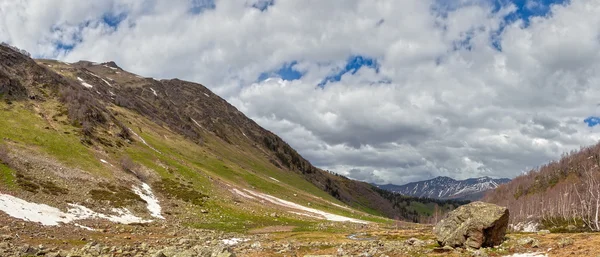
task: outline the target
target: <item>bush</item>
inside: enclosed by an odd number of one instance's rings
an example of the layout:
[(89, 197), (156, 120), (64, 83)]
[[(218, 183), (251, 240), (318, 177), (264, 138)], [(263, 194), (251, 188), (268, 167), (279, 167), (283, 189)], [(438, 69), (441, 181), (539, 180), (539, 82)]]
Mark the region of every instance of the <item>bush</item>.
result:
[(120, 164), (121, 166), (124, 171), (133, 175), (142, 181), (147, 181), (148, 179), (148, 175), (144, 172), (142, 170), (140, 166), (133, 161), (130, 157), (126, 156), (122, 158), (121, 157)]

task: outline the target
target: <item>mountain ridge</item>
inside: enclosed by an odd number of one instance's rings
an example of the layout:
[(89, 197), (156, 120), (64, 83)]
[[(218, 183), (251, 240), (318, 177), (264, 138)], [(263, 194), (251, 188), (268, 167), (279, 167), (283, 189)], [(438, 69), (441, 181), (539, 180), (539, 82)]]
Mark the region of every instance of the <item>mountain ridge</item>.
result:
[(474, 200), (478, 200), (482, 198), (487, 191), (497, 188), (499, 185), (507, 183), (511, 180), (507, 178), (502, 178), (496, 179), (489, 177), (470, 178), (462, 180), (458, 180), (445, 176), (439, 176), (432, 179), (421, 181), (413, 182), (402, 185), (387, 184), (385, 185), (378, 185), (379, 188), (390, 191), (399, 193), (405, 195), (438, 199), (451, 199)]

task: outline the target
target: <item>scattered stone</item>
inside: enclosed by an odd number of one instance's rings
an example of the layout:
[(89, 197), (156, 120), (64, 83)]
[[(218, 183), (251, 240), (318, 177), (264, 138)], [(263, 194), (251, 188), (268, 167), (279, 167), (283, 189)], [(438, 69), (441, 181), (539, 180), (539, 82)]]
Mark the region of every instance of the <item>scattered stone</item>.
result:
[(528, 245), (534, 248), (540, 247), (539, 246), (539, 240), (530, 237), (527, 237), (519, 239), (517, 243), (522, 246), (524, 246)]
[(572, 238), (568, 237), (564, 237), (560, 239), (558, 244), (559, 248), (563, 248), (567, 246), (573, 245), (574, 241)]
[(462, 247), (469, 247), (477, 249), (484, 247), (491, 247), (501, 244), (504, 238), (508, 224), (509, 218), (509, 212), (507, 208), (493, 204), (481, 202), (474, 202), (469, 204), (461, 206), (455, 210), (449, 213), (447, 217), (441, 221), (435, 226), (434, 231), (438, 242), (441, 246)]
[(404, 242), (408, 245), (414, 246), (417, 247), (422, 247), (426, 245), (425, 242), (416, 238), (411, 238), (407, 240)]

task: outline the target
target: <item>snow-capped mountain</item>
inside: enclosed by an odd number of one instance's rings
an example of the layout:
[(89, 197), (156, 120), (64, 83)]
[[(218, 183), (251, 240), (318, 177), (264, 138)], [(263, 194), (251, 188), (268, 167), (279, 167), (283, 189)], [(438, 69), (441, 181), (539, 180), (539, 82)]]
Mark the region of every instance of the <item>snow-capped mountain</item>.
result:
[(455, 180), (449, 177), (440, 176), (430, 180), (409, 183), (404, 185), (396, 185), (390, 184), (378, 186), (379, 188), (398, 193), (411, 196), (432, 198), (441, 199), (457, 199), (478, 200), (482, 198), (486, 191), (497, 188), (499, 185), (510, 182), (510, 179), (505, 178), (495, 179), (488, 177), (472, 178), (464, 180)]

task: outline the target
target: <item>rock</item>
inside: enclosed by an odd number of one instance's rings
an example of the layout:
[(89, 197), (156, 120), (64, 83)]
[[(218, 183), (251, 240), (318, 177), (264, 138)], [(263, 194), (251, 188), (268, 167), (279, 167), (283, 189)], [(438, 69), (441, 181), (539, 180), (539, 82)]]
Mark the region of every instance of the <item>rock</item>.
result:
[(425, 242), (416, 238), (411, 238), (407, 240), (406, 239), (405, 244), (417, 247), (421, 247), (425, 246)]
[(477, 249), (484, 247), (491, 247), (501, 244), (505, 236), (509, 218), (509, 212), (507, 208), (488, 203), (480, 202), (474, 202), (469, 204), (461, 206), (448, 214), (448, 216), (441, 221), (435, 226), (434, 231), (438, 242), (441, 246), (462, 247), (469, 247)]
[(235, 253), (234, 255), (230, 250), (226, 249), (217, 255), (215, 256), (218, 257), (235, 257)]
[(164, 251), (159, 251), (157, 252), (153, 255), (151, 256), (156, 257), (168, 257), (162, 252)]
[(566, 237), (562, 237), (564, 238), (561, 238), (558, 244), (559, 248), (561, 248), (572, 245), (574, 242), (572, 238)]
[(477, 249), (479, 250), (474, 251), (472, 255), (472, 256), (477, 257), (486, 257), (488, 256), (487, 252), (482, 249)]
[(527, 237), (519, 239), (517, 243), (522, 246), (529, 245), (534, 248), (537, 248), (539, 245), (539, 241), (536, 239), (530, 237)]

